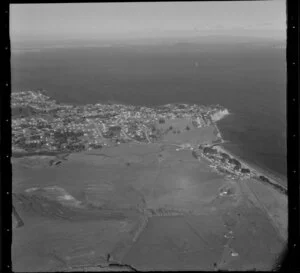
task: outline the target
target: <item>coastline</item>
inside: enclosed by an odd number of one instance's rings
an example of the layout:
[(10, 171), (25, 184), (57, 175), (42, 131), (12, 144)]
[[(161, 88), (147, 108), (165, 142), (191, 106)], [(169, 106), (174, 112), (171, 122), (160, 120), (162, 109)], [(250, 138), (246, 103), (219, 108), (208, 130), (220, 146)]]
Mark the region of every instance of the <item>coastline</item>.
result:
[(237, 159), (242, 165), (250, 170), (254, 175), (258, 177), (258, 176), (262, 175), (269, 179), (269, 182), (265, 182), (258, 180), (262, 183), (266, 183), (278, 190), (279, 187), (281, 192), (285, 191), (286, 192), (287, 191), (287, 187), (278, 181), (282, 181), (281, 179), (276, 177), (277, 178), (272, 177), (268, 172), (261, 168), (257, 166), (253, 166), (253, 164), (249, 163), (242, 159), (238, 156), (231, 152), (227, 149), (222, 146), (222, 144), (219, 144), (215, 145), (216, 149), (219, 151), (227, 154), (233, 158)]
[(218, 119), (214, 120), (214, 125), (217, 131), (217, 136), (221, 139), (221, 143), (213, 145), (217, 150), (221, 152), (226, 153), (233, 158), (237, 159), (242, 165), (250, 170), (254, 175), (258, 176), (262, 175), (269, 179), (269, 182), (263, 182), (260, 180), (258, 180), (262, 183), (266, 183), (276, 189), (280, 189), (281, 192), (285, 191), (285, 194), (287, 194), (287, 181), (283, 180), (283, 179), (256, 165), (248, 162), (227, 149), (222, 145), (226, 143), (223, 138), (220, 130), (218, 127), (217, 122), (224, 118), (231, 113), (226, 109), (228, 111), (224, 114), (218, 117)]

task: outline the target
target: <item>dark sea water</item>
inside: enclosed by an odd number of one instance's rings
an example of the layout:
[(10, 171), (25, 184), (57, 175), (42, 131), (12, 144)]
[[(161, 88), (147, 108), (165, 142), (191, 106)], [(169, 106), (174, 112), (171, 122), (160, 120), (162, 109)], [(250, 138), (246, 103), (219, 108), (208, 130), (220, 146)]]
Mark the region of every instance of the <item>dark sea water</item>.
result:
[(146, 105), (156, 105), (175, 102), (182, 102), (202, 104), (219, 104), (227, 108), (231, 114), (218, 123), (224, 139), (231, 141), (225, 147), (242, 158), (269, 171), (282, 178), (286, 177), (286, 76), (285, 49), (274, 47), (274, 42), (260, 44), (187, 44), (146, 46), (87, 48), (67, 48), (45, 49), (38, 51), (20, 51), (12, 53), (12, 85), (13, 91), (42, 88), (47, 90), (57, 101), (82, 104), (93, 103), (110, 100), (131, 104)]

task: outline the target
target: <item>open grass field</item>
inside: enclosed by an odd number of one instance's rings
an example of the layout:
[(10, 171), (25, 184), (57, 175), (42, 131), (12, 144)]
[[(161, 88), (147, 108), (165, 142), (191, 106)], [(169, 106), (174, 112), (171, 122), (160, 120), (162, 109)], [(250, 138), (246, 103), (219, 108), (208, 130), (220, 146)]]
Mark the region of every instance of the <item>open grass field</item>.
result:
[(195, 127), (189, 119), (181, 118), (177, 118), (173, 119), (167, 119), (162, 123), (157, 122), (156, 127), (159, 131), (163, 133), (162, 143), (166, 143), (181, 144), (185, 143), (189, 143), (192, 145), (197, 145), (206, 143), (209, 144), (218, 139), (217, 131), (214, 125), (207, 126), (199, 128)]
[[(230, 181), (212, 171), (205, 160), (196, 160), (190, 150), (176, 151), (176, 147), (168, 144), (138, 144), (128, 143), (117, 146), (70, 155), (58, 165), (51, 166), (43, 161), (31, 168), (27, 158), (19, 159), (13, 163), (13, 204), (24, 223), (23, 227), (14, 228), (12, 250), (13, 270), (17, 272), (32, 271), (68, 271), (91, 268), (96, 271), (103, 271), (103, 265), (112, 262), (129, 265), (139, 270), (180, 270), (249, 269), (266, 270), (271, 269), (284, 247), (287, 214), (286, 197), (264, 185), (255, 184), (251, 181)], [(225, 189), (229, 194), (220, 195)]]

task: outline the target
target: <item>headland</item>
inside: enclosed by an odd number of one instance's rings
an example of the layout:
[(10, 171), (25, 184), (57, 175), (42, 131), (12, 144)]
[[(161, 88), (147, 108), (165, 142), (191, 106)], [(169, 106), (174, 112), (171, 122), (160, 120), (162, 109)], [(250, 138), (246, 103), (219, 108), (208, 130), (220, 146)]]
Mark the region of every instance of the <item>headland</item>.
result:
[(15, 225), (12, 250), (14, 271), (73, 271), (91, 270), (95, 271), (176, 270), (274, 270), (287, 241), (287, 200), (285, 190), (279, 187), (274, 181), (221, 147), (224, 141), (216, 123), (230, 113), (220, 105), (208, 106), (181, 104), (169, 104), (151, 108), (117, 104), (101, 104), (77, 106), (61, 104), (49, 97), (45, 91), (26, 91), (12, 94), (13, 128), (13, 203), (18, 216), (17, 222), (23, 221), (23, 226)]

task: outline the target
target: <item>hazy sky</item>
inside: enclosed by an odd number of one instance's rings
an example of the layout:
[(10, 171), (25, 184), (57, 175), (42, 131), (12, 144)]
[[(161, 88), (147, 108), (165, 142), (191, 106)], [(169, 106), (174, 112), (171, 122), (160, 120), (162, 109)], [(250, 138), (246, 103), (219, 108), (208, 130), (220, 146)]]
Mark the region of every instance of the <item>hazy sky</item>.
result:
[(175, 32), (204, 34), (209, 32), (233, 35), (250, 35), (254, 36), (269, 35), (285, 35), (286, 23), (286, 9), (284, 0), (276, 0), (272, 1), (214, 2), (186, 2), (144, 3), (140, 2), (134, 3), (113, 3), (51, 4), (21, 4), (11, 5), (10, 12), (10, 31), (12, 40), (19, 38), (53, 39), (70, 38), (94, 38), (153, 37), (161, 37)]

